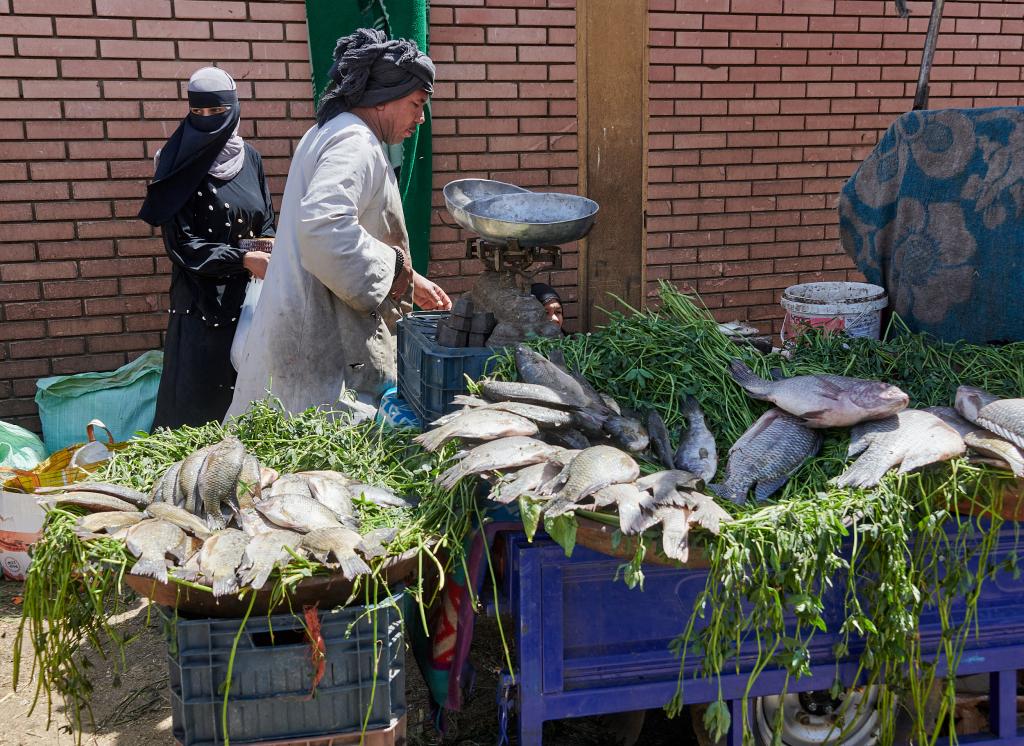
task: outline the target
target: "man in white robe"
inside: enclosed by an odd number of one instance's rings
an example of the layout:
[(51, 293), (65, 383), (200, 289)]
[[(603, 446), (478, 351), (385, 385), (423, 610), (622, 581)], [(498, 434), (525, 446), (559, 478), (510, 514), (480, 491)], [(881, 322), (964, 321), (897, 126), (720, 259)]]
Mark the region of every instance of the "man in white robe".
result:
[(424, 120), (423, 109), (432, 91), (434, 65), (410, 41), (388, 40), (381, 31), (362, 29), (338, 41), (330, 83), (318, 107), (318, 122), (301, 138), (290, 167), (282, 203), (273, 255), (243, 354), (228, 417), (240, 414), (269, 391), (292, 413), (314, 406), (349, 408), (358, 418), (374, 416), (377, 396), (396, 379), (395, 323), (411, 286), (413, 302), (426, 310), (448, 310), (452, 302), (439, 286), (412, 271), (408, 239), (396, 177), (382, 146), (401, 143)]

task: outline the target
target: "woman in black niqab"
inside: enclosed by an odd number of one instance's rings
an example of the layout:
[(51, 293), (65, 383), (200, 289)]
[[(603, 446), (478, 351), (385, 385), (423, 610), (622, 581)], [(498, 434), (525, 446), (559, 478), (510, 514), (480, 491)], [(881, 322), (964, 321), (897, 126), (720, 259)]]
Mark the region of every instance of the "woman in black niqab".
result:
[(172, 264), (169, 317), (164, 350), (164, 365), (153, 427), (196, 426), (223, 419), (231, 400), (236, 374), (229, 361), (232, 340), (249, 278), (264, 276), (275, 231), (272, 201), (259, 153), (238, 135), (240, 110), (235, 83), (227, 73), (217, 68), (204, 68), (193, 74), (188, 87), (189, 112), (156, 156), (156, 172), (138, 217), (161, 229), (165, 247)]

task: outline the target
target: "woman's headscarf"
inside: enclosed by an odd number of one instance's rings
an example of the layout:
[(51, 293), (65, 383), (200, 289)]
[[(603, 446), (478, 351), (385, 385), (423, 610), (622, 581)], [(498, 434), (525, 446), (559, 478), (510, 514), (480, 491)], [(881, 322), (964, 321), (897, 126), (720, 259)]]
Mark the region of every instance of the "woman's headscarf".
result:
[(190, 112), (156, 155), (156, 174), (147, 189), (147, 196), (138, 216), (151, 225), (160, 226), (170, 221), (187, 202), (196, 187), (208, 173), (219, 179), (230, 180), (240, 171), (244, 162), (244, 142), (237, 133), (240, 113), (235, 81), (225, 71), (207, 66), (199, 70), (190, 78), (188, 88), (189, 108), (227, 107), (227, 111), (219, 115), (197, 116)]
[(538, 282), (531, 285), (531, 293), (543, 306), (552, 301), (561, 303), (561, 299), (557, 292), (548, 284)]
[(335, 116), (358, 106), (373, 106), (405, 96), (419, 89), (432, 95), (435, 67), (430, 58), (421, 52), (413, 40), (389, 40), (383, 31), (363, 28), (338, 40), (334, 53), (334, 62), (328, 74), (330, 81), (321, 97), (317, 112), (317, 122), (320, 127)]

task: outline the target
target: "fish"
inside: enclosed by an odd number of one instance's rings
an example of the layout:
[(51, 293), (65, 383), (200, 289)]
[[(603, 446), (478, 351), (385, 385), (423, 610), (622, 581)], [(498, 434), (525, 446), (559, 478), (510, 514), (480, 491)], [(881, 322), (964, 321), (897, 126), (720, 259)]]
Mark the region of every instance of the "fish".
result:
[(647, 417), (647, 431), (649, 435), (650, 446), (667, 470), (674, 468), (674, 454), (671, 446), (669, 433), (661, 416), (656, 410), (651, 409)]
[(102, 482), (84, 482), (56, 487), (42, 487), (35, 490), (35, 494), (53, 494), (69, 492), (85, 492), (102, 494), (112, 496), (128, 502), (140, 508), (146, 507), (151, 501), (151, 495), (133, 489), (125, 486)]
[[(316, 529), (343, 525), (346, 521), (329, 508), (309, 496), (298, 493), (279, 493), (254, 503), (256, 510), (277, 526), (305, 533)], [(353, 517), (349, 516), (348, 522), (353, 523)]]
[(492, 402), (501, 401), (514, 401), (543, 406), (556, 407), (566, 409), (579, 409), (583, 408), (578, 401), (568, 399), (557, 392), (547, 387), (529, 383), (485, 380), (480, 382), (480, 389), (485, 398)]
[(690, 526), (698, 525), (705, 530), (715, 535), (720, 533), (721, 524), (733, 520), (731, 515), (719, 505), (711, 496), (691, 490), (681, 492), (687, 499), (686, 505), (690, 510)]
[(245, 555), (245, 551), (250, 542), (250, 537), (236, 529), (227, 528), (216, 531), (205, 541), (199, 553), (199, 567), (202, 575), (211, 585), (214, 598), (240, 591), (236, 572)]
[(688, 489), (696, 486), (701, 481), (697, 476), (688, 471), (672, 469), (654, 473), (641, 478), (636, 481), (637, 488), (652, 493), (654, 504), (659, 505), (670, 503), (678, 499), (677, 495), (679, 487)]
[(951, 427), (934, 414), (921, 410), (907, 409), (887, 419), (862, 424), (852, 431), (848, 457), (859, 456), (842, 474), (831, 481), (839, 487), (857, 487), (864, 488), (876, 486), (888, 470), (898, 465), (902, 474), (929, 464), (950, 459), (965, 453), (966, 447), (963, 438)]
[(237, 482), (247, 453), (241, 441), (234, 437), (227, 437), (210, 450), (199, 473), (196, 485), (196, 489), (201, 497), (209, 526), (213, 529), (222, 529), (227, 525), (221, 510), (221, 503), (229, 504), (236, 495)]
[(312, 498), (328, 508), (340, 519), (347, 517), (354, 521), (356, 521), (351, 484), (349, 478), (337, 472), (326, 472), (309, 473), (303, 474)]
[(175, 525), (200, 539), (207, 539), (212, 533), (208, 528), (206, 523), (199, 517), (183, 509), (171, 504), (161, 502), (152, 504), (145, 510), (146, 514), (153, 518), (166, 521)]
[(151, 493), (152, 497), (151, 503), (160, 502), (174, 505), (181, 501), (178, 500), (179, 491), (178, 478), (182, 466), (182, 462), (178, 461), (170, 465), (161, 477), (155, 482)]
[(1000, 399), (981, 389), (962, 385), (956, 392), (956, 408), (966, 419), (1007, 440), (1020, 448), (1024, 448), (1024, 399), (1020, 398)]
[(114, 511), (125, 511), (135, 513), (139, 512), (135, 505), (119, 498), (101, 493), (72, 491), (70, 492), (50, 494), (37, 497), (37, 502), (44, 507), (53, 506), (77, 506), (85, 508), (91, 512)]
[(753, 398), (772, 402), (779, 408), (802, 420), (806, 426), (814, 428), (847, 427), (866, 421), (882, 419), (905, 409), (909, 403), (909, 396), (897, 387), (887, 383), (832, 375), (797, 376), (778, 380), (766, 380), (757, 375), (742, 361), (735, 359), (730, 363), (730, 372), (734, 380)]
[(389, 488), (361, 483), (354, 483), (350, 489), (355, 498), (383, 507), (411, 509), (417, 506), (418, 499), (400, 496)]
[(595, 508), (600, 508), (615, 504), (618, 513), (620, 529), (623, 534), (630, 535), (636, 535), (641, 533), (652, 525), (649, 520), (649, 512), (655, 509), (654, 500), (651, 494), (641, 490), (633, 483), (618, 483), (603, 487), (592, 494)]
[(207, 446), (198, 450), (183, 460), (180, 467), (177, 480), (178, 494), (173, 503), (197, 515), (199, 515), (201, 502), (196, 488), (199, 475), (208, 454), (214, 446)]
[(476, 447), (464, 454), (458, 462), (436, 478), (436, 483), (449, 490), (464, 477), (492, 471), (507, 471), (515, 468), (552, 460), (561, 454), (566, 453), (566, 449), (548, 444), (536, 439), (524, 436), (515, 436), (492, 441)]
[(524, 494), (535, 495), (540, 492), (541, 487), (553, 479), (562, 471), (561, 464), (549, 462), (542, 462), (524, 467), (515, 472), (504, 475), (492, 488), (488, 497), (493, 501), (500, 504), (510, 504)]
[(443, 416), (431, 423), (432, 428), (447, 424), (469, 411), (484, 409), (496, 410), (510, 413), (523, 417), (532, 421), (542, 428), (560, 428), (570, 426), (573, 421), (573, 414), (565, 410), (514, 401), (507, 401), (489, 402), (475, 397), (457, 396), (456, 400), (468, 400), (475, 403), (465, 404), (463, 409)]
[(599, 444), (583, 450), (569, 463), (566, 481), (563, 487), (553, 495), (544, 512), (546, 516), (554, 517), (572, 511), (581, 500), (609, 485), (633, 482), (640, 474), (639, 465), (629, 455), (614, 447)]
[(353, 581), (357, 576), (370, 573), (372, 568), (356, 553), (357, 549), (365, 549), (363, 538), (355, 531), (342, 527), (316, 529), (302, 537), (301, 547), (309, 552), (315, 560), (327, 565), (329, 556), (333, 555), (337, 562), (343, 577)]
[(238, 572), (239, 586), (249, 586), (255, 590), (262, 589), (274, 568), (286, 566), (292, 557), (288, 550), (297, 550), (302, 540), (302, 535), (288, 530), (279, 529), (251, 537), (245, 548)]
[(689, 555), (689, 535), (691, 512), (688, 508), (668, 507), (660, 507), (655, 511), (654, 516), (661, 525), (662, 531), (662, 550), (667, 557), (683, 562), (687, 562)]
[(1015, 476), (1024, 478), (1024, 454), (1017, 446), (993, 433), (966, 420), (953, 407), (928, 407), (923, 410), (934, 414), (959, 433), (969, 450), (994, 460), (997, 465), (1008, 467)]
[(235, 493), (236, 501), (243, 494), (247, 493), (253, 497), (258, 499), (262, 496), (263, 488), (263, 476), (259, 462), (257, 458), (251, 454), (247, 454), (243, 460), (241, 469), (236, 484)]
[(717, 472), (718, 462), (716, 443), (714, 437), (706, 423), (704, 414), (696, 397), (688, 395), (682, 404), (681, 413), (687, 424), (685, 432), (681, 434), (679, 445), (673, 457), (673, 468), (691, 472), (707, 483), (711, 482)]
[[(579, 384), (584, 393), (590, 401), (592, 406), (598, 410), (602, 410), (610, 407), (603, 394), (597, 391), (584, 376), (570, 368), (565, 359), (563, 351), (557, 348), (553, 348), (548, 355), (548, 360), (561, 370), (574, 378)], [(616, 405), (613, 413), (620, 413)], [(613, 404), (614, 400), (608, 397)]]
[(162, 520), (151, 519), (139, 522), (129, 528), (126, 534), (127, 548), (137, 559), (129, 574), (152, 577), (163, 583), (168, 581), (166, 555), (171, 554), (182, 563), (191, 553), (191, 542), (183, 530), (173, 524)]
[(429, 451), (434, 452), (445, 443), (454, 438), (489, 441), (504, 437), (517, 436), (531, 436), (540, 432), (537, 424), (531, 420), (509, 412), (484, 407), (469, 410), (446, 424), (416, 436), (413, 441)]
[(592, 389), (588, 391), (589, 384), (585, 387), (567, 371), (560, 368), (542, 355), (520, 343), (515, 349), (514, 355), (517, 369), (522, 380), (527, 383), (544, 386), (554, 391), (578, 408), (591, 407), (603, 407), (600, 397)]
[(638, 453), (647, 449), (650, 443), (649, 434), (639, 420), (623, 415), (613, 415), (606, 419), (603, 425), (604, 431), (610, 435), (617, 443), (630, 452)]
[(264, 497), (269, 498), (283, 494), (299, 494), (313, 499), (311, 488), (308, 481), (308, 474), (302, 473), (286, 474), (282, 475), (273, 483)]
[(600, 394), (600, 397), (605, 406), (614, 414), (622, 415), (622, 411), (620, 406), (614, 398), (607, 394)]
[(104, 511), (104, 512), (86, 514), (77, 519), (75, 529), (76, 533), (83, 534), (95, 534), (101, 532), (112, 534), (119, 530), (132, 526), (142, 521), (147, 516), (139, 511), (130, 512), (126, 511)]
[(755, 500), (764, 501), (785, 484), (791, 474), (820, 449), (823, 438), (821, 433), (806, 426), (803, 420), (778, 408), (772, 408), (763, 414), (737, 441), (729, 451), (724, 481), (720, 484), (709, 484), (708, 488), (717, 495), (739, 504), (745, 501), (750, 488), (755, 485)]
[(592, 445), (590, 440), (581, 432), (573, 428), (561, 428), (563, 429), (553, 430), (545, 433), (544, 436), (548, 442), (568, 448), (582, 450)]
[(607, 434), (604, 429), (604, 425), (610, 415), (606, 415), (587, 409), (577, 410), (571, 412), (571, 426), (580, 431), (590, 438), (604, 438)]

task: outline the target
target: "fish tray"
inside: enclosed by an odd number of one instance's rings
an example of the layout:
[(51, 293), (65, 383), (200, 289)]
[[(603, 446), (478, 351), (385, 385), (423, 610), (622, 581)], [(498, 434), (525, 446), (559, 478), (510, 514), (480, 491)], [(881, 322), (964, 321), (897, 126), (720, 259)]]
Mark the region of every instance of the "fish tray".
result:
[[(407, 729), (406, 716), (401, 717), (393, 720), (392, 725), (385, 728), (318, 736), (311, 738), (306, 738), (264, 741), (260, 742), (257, 746), (405, 746)], [(179, 746), (185, 746), (179, 741), (174, 741)]]
[[(243, 627), (240, 619), (173, 619), (166, 624), (173, 737), (183, 746), (218, 746), (224, 742), (222, 710), (229, 663), (232, 667), (227, 704), (227, 734), (232, 744), (300, 743), (368, 730), (388, 729), (405, 714), (405, 655), (402, 619), (398, 606), (403, 597), (400, 592), (374, 607), (348, 607), (335, 611), (318, 611), (325, 654), (323, 676), (314, 688), (314, 663), (305, 621), (301, 614), (251, 615)], [(237, 640), (233, 664), (231, 652)]]
[[(637, 538), (633, 536), (621, 536), (617, 541), (615, 535), (619, 525), (612, 525), (591, 517), (586, 511), (576, 511), (577, 527), (575, 541), (577, 545), (606, 556), (616, 558), (626, 562), (633, 561), (637, 548)], [(647, 543), (643, 563), (655, 566), (664, 567), (696, 569), (708, 569), (710, 566), (699, 546), (691, 544), (688, 561), (683, 563), (656, 552), (656, 543), (660, 536), (660, 531), (649, 531), (644, 534)]]
[(488, 373), (493, 367), (492, 357), (499, 351), (491, 347), (449, 348), (436, 344), (437, 323), (448, 315), (433, 313), (413, 313), (398, 321), (398, 394), (410, 405), (424, 428), (431, 422), (457, 408), (452, 403), (455, 396), (466, 393), (466, 376), (475, 381)]

